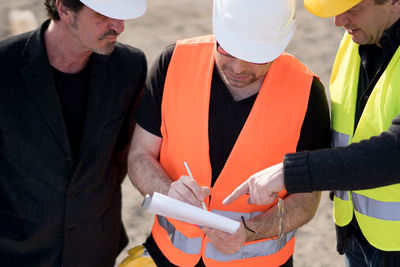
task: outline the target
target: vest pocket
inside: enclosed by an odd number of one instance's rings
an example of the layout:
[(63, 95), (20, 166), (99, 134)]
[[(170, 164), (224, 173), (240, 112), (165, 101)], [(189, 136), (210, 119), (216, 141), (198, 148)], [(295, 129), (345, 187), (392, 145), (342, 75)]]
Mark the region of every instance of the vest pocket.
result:
[(23, 220), (0, 209), (0, 236), (3, 237), (14, 239), (16, 239), (21, 235), (23, 227)]

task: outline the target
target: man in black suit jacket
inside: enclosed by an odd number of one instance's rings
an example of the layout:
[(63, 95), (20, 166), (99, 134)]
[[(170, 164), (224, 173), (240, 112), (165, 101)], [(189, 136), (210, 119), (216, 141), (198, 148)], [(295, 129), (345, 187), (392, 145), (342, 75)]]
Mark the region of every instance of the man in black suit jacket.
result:
[(124, 19), (141, 16), (146, 10), (146, 0), (111, 0), (105, 1), (83, 0), (45, 0), (50, 19), (34, 31), (0, 41), (0, 266), (62, 266), (66, 267), (93, 266), (113, 266), (115, 259), (127, 241), (121, 218), (121, 182), (126, 174), (127, 151), (133, 127), (133, 111), (142, 89), (147, 71), (146, 59), (141, 50), (115, 42), (117, 37), (124, 29)]

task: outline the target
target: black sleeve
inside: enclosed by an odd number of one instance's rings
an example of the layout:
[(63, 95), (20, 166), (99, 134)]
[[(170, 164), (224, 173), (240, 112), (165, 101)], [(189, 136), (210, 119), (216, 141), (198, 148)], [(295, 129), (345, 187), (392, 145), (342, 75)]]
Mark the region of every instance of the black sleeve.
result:
[(175, 46), (175, 44), (168, 46), (155, 61), (151, 68), (148, 76), (146, 82), (145, 88), (142, 96), (137, 110), (135, 114), (135, 119), (137, 123), (144, 129), (149, 132), (160, 137), (161, 137), (161, 133), (160, 129), (161, 125), (161, 107), (164, 85), (168, 68), (169, 63), (173, 53)]
[(398, 183), (400, 182), (400, 115), (393, 120), (389, 130), (371, 138), (358, 143), (354, 143), (346, 147), (319, 150), (286, 155), (284, 161), (284, 167), (285, 185), (289, 193), (305, 192), (327, 190), (357, 190), (368, 189)]
[(330, 116), (329, 107), (324, 87), (318, 78), (314, 77), (311, 88), (310, 93), (307, 110), (301, 130), (300, 136), (297, 147), (297, 152), (307, 150), (313, 150), (323, 148), (327, 148), (331, 147), (331, 137)]

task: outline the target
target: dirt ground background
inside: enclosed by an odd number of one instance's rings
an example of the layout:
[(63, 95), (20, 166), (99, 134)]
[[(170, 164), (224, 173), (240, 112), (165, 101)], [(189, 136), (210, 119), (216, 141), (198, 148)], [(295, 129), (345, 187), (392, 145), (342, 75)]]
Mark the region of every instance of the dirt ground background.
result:
[[(142, 49), (147, 56), (149, 67), (164, 47), (178, 39), (211, 33), (212, 0), (148, 0), (148, 9), (143, 17), (125, 22), (125, 32), (119, 37), (120, 41)], [(297, 11), (296, 16), (298, 24), (297, 31), (287, 50), (296, 56), (321, 78), (322, 83), (327, 87), (329, 80), (329, 75), (336, 51), (344, 30), (333, 27), (333, 19), (323, 19), (317, 18), (308, 13), (304, 8), (302, 0), (297, 0)], [(327, 192), (322, 194), (321, 202), (316, 215), (313, 220), (298, 231), (294, 259), (294, 266), (327, 267), (335, 267), (344, 266), (344, 258), (336, 253), (335, 246), (335, 236), (332, 217), (332, 205), (328, 198)], [(150, 232), (152, 221), (152, 215), (140, 208), (143, 198), (131, 184), (127, 178), (123, 185), (123, 218), (130, 240), (127, 249), (142, 243)], [(12, 28), (10, 22), (14, 20), (15, 10), (28, 10), (36, 19), (36, 23), (40, 23), (47, 17), (43, 4), (43, 0), (0, 0), (0, 40), (7, 38), (15, 32)], [(117, 264), (127, 255), (125, 249), (117, 259)], [(31, 29), (31, 25), (26, 25), (26, 30)]]

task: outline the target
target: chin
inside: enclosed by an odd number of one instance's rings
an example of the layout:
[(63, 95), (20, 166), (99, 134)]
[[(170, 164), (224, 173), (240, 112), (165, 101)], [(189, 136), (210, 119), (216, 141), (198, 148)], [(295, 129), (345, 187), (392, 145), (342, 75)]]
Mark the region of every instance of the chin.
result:
[(246, 87), (248, 85), (247, 83), (235, 81), (236, 82), (230, 81), (229, 84), (231, 87), (242, 88)]
[(365, 35), (362, 36), (352, 35), (352, 38), (353, 42), (358, 43), (356, 44), (363, 45), (374, 44), (374, 42), (372, 42), (372, 38), (369, 38)]
[(92, 49), (93, 52), (101, 55), (109, 55), (114, 51), (115, 47), (115, 43), (116, 42), (108, 44), (106, 47), (101, 47)]
[(110, 50), (112, 49), (93, 49), (92, 51), (95, 53), (102, 55), (105, 55), (106, 56), (111, 54), (114, 50), (115, 49)]

